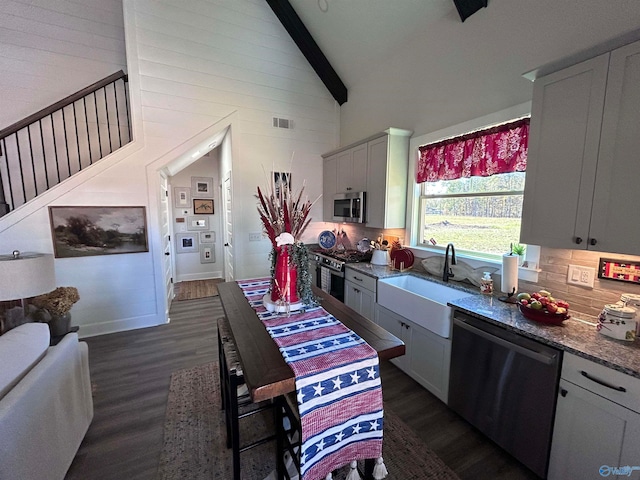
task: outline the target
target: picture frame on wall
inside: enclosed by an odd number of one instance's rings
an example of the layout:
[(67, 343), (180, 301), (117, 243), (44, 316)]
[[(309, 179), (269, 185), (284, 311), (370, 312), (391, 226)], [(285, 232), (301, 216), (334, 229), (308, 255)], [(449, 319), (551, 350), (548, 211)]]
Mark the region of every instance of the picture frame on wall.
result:
[(142, 206), (50, 206), (49, 212), (51, 231), (53, 241), (55, 258), (83, 257), (116, 254), (139, 253), (149, 252), (146, 216), (146, 208)]
[(200, 263), (202, 264), (211, 263), (215, 263), (215, 249), (213, 244), (204, 244), (200, 246)]
[(176, 251), (178, 254), (187, 253), (194, 253), (199, 251), (198, 235), (194, 233), (177, 233), (176, 236)]
[(209, 216), (189, 216), (187, 222), (187, 230), (192, 231), (206, 231), (210, 230), (209, 225), (210, 227)]
[(194, 214), (214, 214), (214, 201), (211, 197), (211, 199), (193, 199), (193, 210)]
[(191, 205), (191, 189), (188, 187), (174, 187), (174, 208), (189, 208)]
[(200, 242), (201, 244), (210, 243), (215, 243), (215, 232), (211, 231), (202, 231), (204, 232), (200, 232)]
[(282, 187), (287, 187), (291, 188), (291, 172), (273, 172), (274, 190), (276, 197), (279, 197)]
[(196, 197), (213, 198), (213, 177), (191, 177), (192, 186), (191, 189), (191, 193), (194, 198)]

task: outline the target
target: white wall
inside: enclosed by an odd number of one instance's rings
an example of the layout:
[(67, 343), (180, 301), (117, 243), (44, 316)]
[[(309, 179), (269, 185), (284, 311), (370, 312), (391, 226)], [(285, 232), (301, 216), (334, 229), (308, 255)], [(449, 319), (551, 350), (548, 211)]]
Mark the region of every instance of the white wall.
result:
[(61, 0), (54, 2), (46, 0), (1, 0), (0, 5), (0, 94), (2, 101), (0, 112), (0, 130), (5, 127), (117, 71), (126, 69), (122, 0), (87, 0), (80, 2)]
[[(221, 232), (222, 205), (220, 196), (219, 159), (219, 149), (214, 149), (169, 179), (172, 189), (178, 187), (189, 188), (191, 192), (189, 208), (179, 208), (172, 205), (173, 243), (176, 247), (173, 251), (175, 264), (174, 281), (178, 282), (192, 280), (199, 280), (222, 277), (223, 267)], [(193, 252), (179, 253), (177, 242), (179, 234), (193, 234), (199, 246), (200, 231), (189, 230), (189, 217), (200, 218), (207, 217), (210, 226), (208, 233), (212, 234), (215, 241), (212, 246), (215, 262), (211, 263), (201, 263), (200, 252)], [(212, 178), (214, 213), (210, 215), (194, 215), (193, 198), (203, 198), (191, 191), (192, 177), (205, 177)], [(182, 222), (177, 222), (177, 219), (182, 219)]]
[[(150, 252), (146, 253), (55, 260), (58, 285), (73, 285), (79, 288), (81, 299), (72, 309), (73, 323), (82, 327), (80, 333), (85, 336), (158, 324), (165, 321), (162, 270), (162, 244), (159, 228), (159, 188), (157, 170), (206, 140), (209, 129), (219, 124), (232, 129), (232, 155), (236, 279), (268, 273), (269, 241), (249, 242), (249, 232), (261, 232), (254, 195), (257, 187), (265, 182), (262, 166), (267, 170), (292, 170), (295, 188), (306, 177), (309, 197), (314, 198), (322, 191), (322, 154), (336, 147), (338, 135), (338, 106), (263, 0), (227, 0), (195, 2), (133, 0), (124, 2), (124, 20), (134, 133), (134, 140), (122, 154), (117, 152), (24, 207), (0, 219), (0, 253), (16, 249), (52, 252), (46, 205), (142, 205), (147, 207)], [(277, 130), (270, 125), (273, 115), (293, 119), (294, 130)], [(319, 205), (312, 214), (314, 218), (322, 218)]]
[(522, 77), (524, 73), (577, 54), (584, 50), (640, 27), (640, 2), (633, 0), (610, 2), (598, 0), (491, 0), (488, 5), (462, 23), (454, 8), (446, 18), (425, 19), (425, 23), (407, 43), (387, 57), (370, 65), (366, 76), (349, 86), (349, 99), (341, 108), (341, 145), (348, 144), (391, 126), (412, 130), (419, 136), (490, 114), (531, 100), (533, 83)]

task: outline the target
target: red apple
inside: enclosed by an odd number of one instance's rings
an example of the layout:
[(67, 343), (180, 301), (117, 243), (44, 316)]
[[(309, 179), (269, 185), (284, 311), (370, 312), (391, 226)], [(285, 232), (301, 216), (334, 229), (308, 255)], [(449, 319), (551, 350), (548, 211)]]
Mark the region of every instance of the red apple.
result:
[(567, 309), (569, 308), (569, 304), (566, 301), (562, 300), (557, 300), (556, 303), (559, 306), (557, 307), (561, 307)]
[(529, 302), (526, 300), (524, 299), (520, 301), (521, 304), (525, 306), (527, 306)]
[(548, 312), (552, 314), (556, 313), (558, 309), (558, 305), (554, 303), (547, 303), (546, 308)]

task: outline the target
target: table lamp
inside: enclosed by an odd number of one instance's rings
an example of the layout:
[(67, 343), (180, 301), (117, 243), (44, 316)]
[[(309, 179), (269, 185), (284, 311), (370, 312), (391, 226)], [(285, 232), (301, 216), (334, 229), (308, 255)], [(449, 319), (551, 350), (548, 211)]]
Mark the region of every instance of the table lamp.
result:
[(53, 254), (46, 254), (29, 252), (22, 254), (16, 249), (11, 255), (0, 255), (0, 301), (17, 300), (22, 300), (24, 305), (24, 299), (50, 292), (56, 288), (54, 258)]

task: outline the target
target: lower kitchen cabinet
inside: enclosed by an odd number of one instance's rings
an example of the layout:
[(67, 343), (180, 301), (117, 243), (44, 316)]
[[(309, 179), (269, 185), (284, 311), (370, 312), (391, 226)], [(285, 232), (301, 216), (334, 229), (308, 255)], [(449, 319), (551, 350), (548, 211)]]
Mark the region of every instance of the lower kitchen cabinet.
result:
[(404, 341), (406, 348), (405, 355), (392, 360), (393, 363), (441, 400), (447, 404), (449, 377), (449, 372), (451, 349), (451, 340), (443, 338), (382, 306), (376, 304), (374, 321), (383, 328)]
[(640, 433), (640, 380), (565, 352), (558, 397), (548, 476), (549, 480), (561, 480), (571, 478), (598, 478), (607, 477), (618, 478), (627, 477), (631, 472), (619, 470), (620, 476), (613, 469), (636, 466), (640, 467), (639, 447)]
[(374, 310), (376, 302), (376, 279), (360, 273), (350, 268), (345, 268), (345, 304), (363, 316), (375, 322), (374, 315)]

